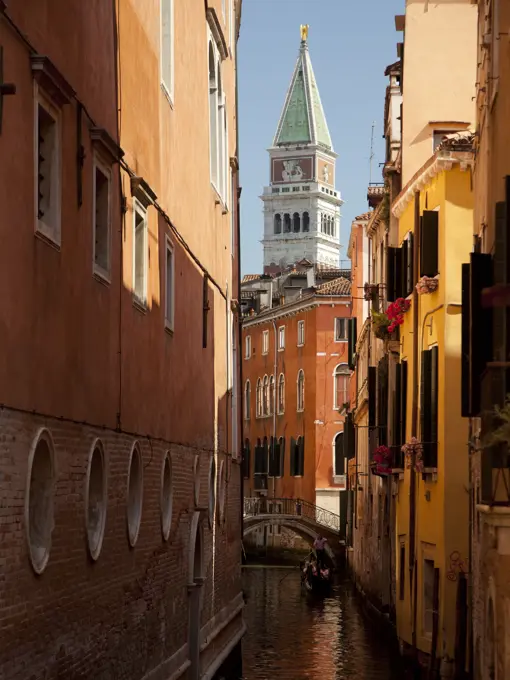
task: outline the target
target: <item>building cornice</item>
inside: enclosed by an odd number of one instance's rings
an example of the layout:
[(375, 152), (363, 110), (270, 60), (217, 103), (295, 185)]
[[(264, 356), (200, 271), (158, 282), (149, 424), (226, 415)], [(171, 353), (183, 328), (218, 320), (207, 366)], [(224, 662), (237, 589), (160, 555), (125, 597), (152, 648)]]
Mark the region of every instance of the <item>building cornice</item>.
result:
[(474, 166), (474, 156), (472, 151), (461, 152), (440, 150), (423, 165), (402, 190), (393, 203), (392, 208), (392, 213), (397, 219), (401, 216), (409, 204), (414, 198), (415, 192), (420, 191), (442, 172), (451, 170), (454, 165), (458, 165), (462, 171), (466, 171)]
[(263, 324), (274, 319), (281, 318), (290, 317), (304, 310), (322, 306), (329, 306), (333, 303), (345, 305), (350, 305), (350, 295), (317, 295), (313, 294), (305, 298), (270, 309), (264, 311), (253, 317), (243, 320), (243, 327), (250, 327)]

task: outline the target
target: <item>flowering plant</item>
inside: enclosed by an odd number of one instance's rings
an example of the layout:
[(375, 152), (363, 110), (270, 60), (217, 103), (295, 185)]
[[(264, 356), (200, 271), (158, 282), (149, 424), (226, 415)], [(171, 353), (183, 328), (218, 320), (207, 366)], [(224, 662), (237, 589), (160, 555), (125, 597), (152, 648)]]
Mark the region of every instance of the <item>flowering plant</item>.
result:
[(436, 291), (438, 287), (438, 280), (434, 278), (426, 276), (422, 276), (416, 285), (416, 290), (419, 295), (428, 294), (432, 293)]
[(374, 474), (383, 475), (388, 475), (391, 471), (391, 453), (389, 448), (385, 445), (381, 445), (374, 450), (373, 457), (372, 466)]
[(388, 328), (388, 332), (391, 333), (399, 326), (403, 324), (403, 315), (409, 310), (411, 305), (411, 302), (401, 297), (390, 304), (386, 312), (386, 315), (390, 321)]
[(391, 323), (386, 314), (372, 310), (371, 316), (372, 322), (372, 326), (374, 333), (376, 337), (383, 340), (389, 338), (390, 334), (388, 329), (390, 324)]
[(364, 283), (364, 301), (373, 301), (377, 298), (378, 290), (378, 284)]
[(416, 437), (412, 437), (410, 441), (402, 446), (402, 451), (405, 455), (406, 469), (412, 469), (413, 463), (413, 456), (414, 458), (414, 468), (417, 473), (422, 473), (424, 468), (423, 459), (423, 447)]

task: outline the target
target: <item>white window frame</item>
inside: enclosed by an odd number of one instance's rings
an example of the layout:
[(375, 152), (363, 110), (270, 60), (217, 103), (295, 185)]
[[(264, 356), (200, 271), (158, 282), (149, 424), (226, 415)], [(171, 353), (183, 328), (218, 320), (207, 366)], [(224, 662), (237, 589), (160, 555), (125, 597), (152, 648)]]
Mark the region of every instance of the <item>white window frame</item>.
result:
[[(165, 329), (172, 332), (174, 331), (175, 311), (175, 247), (168, 235), (165, 237), (165, 296), (164, 305)], [(170, 253), (172, 265), (171, 270), (171, 283), (170, 318), (168, 316), (168, 268), (167, 263), (168, 253)]]
[(244, 355), (245, 360), (251, 359), (250, 358), (252, 354), (252, 348), (251, 335), (247, 335), (246, 337), (245, 335), (245, 357)]
[(280, 326), (278, 330), (278, 351), (284, 351), (285, 347), (285, 326)]
[[(41, 235), (51, 243), (60, 248), (61, 242), (61, 215), (62, 193), (62, 119), (61, 110), (42, 89), (35, 81), (34, 87), (34, 198), (35, 232)], [(38, 212), (39, 208), (39, 183), (38, 179), (39, 159), (39, 106), (45, 109), (48, 114), (55, 120), (56, 127), (55, 144), (55, 164), (52, 169), (53, 173), (52, 181), (54, 187), (55, 203), (55, 225), (51, 227), (39, 218)]]
[(251, 380), (247, 379), (244, 386), (244, 419), (248, 422), (251, 418)]
[(299, 347), (304, 346), (305, 342), (305, 321), (303, 320), (299, 320), (297, 329), (298, 331), (297, 346)]
[[(93, 274), (99, 277), (103, 280), (109, 283), (111, 282), (111, 242), (112, 238), (111, 219), (112, 188), (111, 173), (111, 167), (104, 162), (97, 153), (94, 153), (93, 166), (93, 191), (92, 198), (93, 202), (92, 211), (92, 229), (93, 251)], [(108, 194), (107, 243), (107, 268), (103, 269), (100, 265), (96, 264), (96, 172), (96, 168), (99, 168), (108, 181)]]
[[(133, 240), (132, 249), (132, 267), (133, 287), (132, 285), (133, 298), (135, 302), (145, 308), (147, 306), (148, 298), (148, 217), (146, 208), (135, 198), (133, 198), (133, 212), (132, 235)], [(144, 285), (143, 298), (140, 298), (135, 291), (136, 279), (136, 216), (137, 212), (143, 216), (145, 225), (144, 234), (144, 242), (143, 246), (144, 256)]]
[[(347, 399), (341, 404), (337, 403), (338, 392), (337, 387), (337, 378), (345, 376), (347, 380), (345, 395), (347, 398), (349, 395), (349, 384), (348, 380), (350, 376), (350, 372), (348, 368), (348, 364), (344, 362), (335, 366), (333, 373), (333, 410), (339, 410), (343, 404), (349, 400)], [(342, 367), (346, 367), (345, 372), (340, 370)]]
[[(299, 369), (296, 382), (297, 388), (296, 392), (297, 396), (297, 400), (296, 409), (299, 412), (303, 412), (305, 408), (305, 375), (303, 369)], [(302, 402), (300, 405), (300, 376), (302, 373), (303, 379)]]
[[(344, 317), (336, 317), (334, 321), (334, 342), (347, 342), (348, 340), (348, 334), (347, 323), (348, 319)], [(344, 336), (346, 337), (341, 338), (337, 338), (337, 322), (343, 322), (344, 332)]]
[[(175, 61), (175, 51), (174, 46), (175, 42), (174, 23), (174, 0), (160, 0), (160, 75), (161, 87), (172, 108), (174, 104)], [(163, 3), (168, 1), (170, 8), (170, 76), (171, 82), (167, 84), (164, 77), (164, 72), (163, 65), (164, 61), (163, 46)]]
[[(285, 410), (285, 376), (282, 372), (278, 378), (277, 392), (276, 401), (277, 414), (280, 415), (284, 414)], [(281, 404), (280, 403), (280, 386), (283, 377), (283, 392)]]
[(269, 331), (265, 329), (262, 333), (262, 354), (266, 356), (269, 352)]

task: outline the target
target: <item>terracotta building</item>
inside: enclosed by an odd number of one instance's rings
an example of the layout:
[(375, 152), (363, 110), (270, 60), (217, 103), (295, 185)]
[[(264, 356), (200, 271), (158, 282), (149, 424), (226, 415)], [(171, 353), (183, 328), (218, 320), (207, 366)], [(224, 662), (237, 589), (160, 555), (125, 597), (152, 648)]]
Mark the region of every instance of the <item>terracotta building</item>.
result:
[(4, 208), (0, 278), (4, 293), (0, 306), (0, 487), (2, 520), (0, 602), (3, 626), (0, 660), (0, 677), (92, 678), (213, 678), (237, 652), (244, 631), (239, 561), (241, 546), (240, 392), (238, 314), (238, 190), (236, 84), (236, 45), (240, 24), (241, 0), (146, 3), (142, 0), (119, 0), (115, 3), (51, 2), (0, 2), (0, 56), (5, 84), (0, 93), (0, 200)]
[(510, 582), (508, 576), (510, 565), (510, 482), (508, 458), (509, 442), (504, 418), (498, 416), (497, 408), (503, 408), (503, 416), (508, 414), (510, 336), (508, 326), (510, 298), (508, 248), (510, 192), (510, 133), (507, 123), (510, 112), (510, 69), (509, 54), (510, 6), (501, 0), (478, 3), (478, 29), (476, 91), (476, 127), (474, 163), (474, 241), (469, 263), (462, 266), (463, 288), (462, 414), (469, 418), (470, 488), (471, 552), (469, 556), (472, 576), (473, 650), (472, 676), (477, 680), (510, 677)]
[(277, 277), (247, 277), (242, 287), (243, 310), (245, 314), (243, 326), (244, 477), (244, 496), (283, 499), (300, 499), (328, 510), (342, 517), (341, 535), (345, 535), (347, 502), (346, 487), (346, 463), (343, 445), (344, 415), (349, 398), (348, 331), (350, 312), (350, 272), (338, 270), (320, 270), (307, 263)]

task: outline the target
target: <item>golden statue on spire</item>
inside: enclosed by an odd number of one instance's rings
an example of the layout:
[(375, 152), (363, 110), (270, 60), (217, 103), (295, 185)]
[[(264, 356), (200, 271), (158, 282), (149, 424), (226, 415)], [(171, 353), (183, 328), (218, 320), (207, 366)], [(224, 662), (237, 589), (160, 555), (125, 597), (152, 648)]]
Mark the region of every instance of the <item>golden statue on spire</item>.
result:
[(308, 37), (309, 25), (301, 25), (300, 28), (301, 34), (301, 38), (303, 42), (306, 42)]

